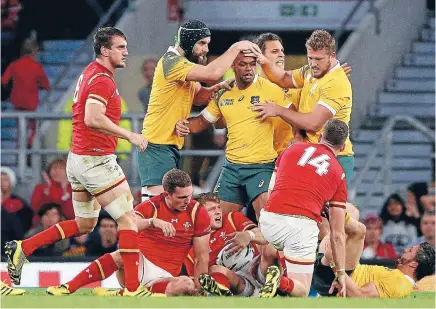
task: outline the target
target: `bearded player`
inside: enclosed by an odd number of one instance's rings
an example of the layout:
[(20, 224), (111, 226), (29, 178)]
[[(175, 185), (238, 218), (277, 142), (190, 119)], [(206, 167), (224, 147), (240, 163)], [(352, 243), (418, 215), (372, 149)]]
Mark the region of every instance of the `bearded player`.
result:
[(97, 29), (93, 44), (96, 60), (89, 64), (80, 76), (73, 97), (73, 129), (72, 144), (67, 163), (67, 175), (73, 191), (72, 196), (74, 211), (76, 216), (75, 220), (63, 221), (36, 235), (23, 241), (13, 241), (6, 244), (5, 251), (8, 262), (8, 272), (14, 284), (20, 284), (22, 268), (27, 256), (31, 255), (37, 248), (54, 243), (60, 240), (85, 234), (92, 232), (97, 222), (101, 206), (118, 223), (119, 233), (119, 254), (124, 263), (126, 288), (125, 296), (150, 295), (140, 284), (137, 278), (139, 254), (135, 216), (133, 209), (133, 198), (125, 176), (114, 155), (118, 138), (126, 139), (143, 151), (147, 148), (147, 141), (141, 134), (133, 133), (119, 126), (121, 111), (121, 101), (114, 78), (115, 69), (126, 67), (126, 58), (128, 54), (126, 37), (120, 30), (110, 27)]
[(167, 51), (160, 59), (156, 68), (147, 113), (144, 119), (142, 132), (149, 142), (146, 152), (138, 154), (137, 161), (142, 189), (142, 200), (161, 193), (163, 189), (161, 184), (163, 175), (170, 170), (178, 167), (180, 159), (180, 151), (184, 143), (184, 138), (175, 134), (174, 127), (179, 120), (188, 118), (193, 104), (203, 105), (208, 103), (215, 92), (224, 87), (226, 83), (218, 84), (210, 88), (202, 87), (199, 82), (206, 82), (213, 83), (221, 78), (241, 51), (250, 54), (259, 49), (254, 43), (246, 41), (236, 42), (222, 55), (210, 63), (206, 65), (206, 58), (211, 40), (211, 32), (203, 22), (196, 20), (188, 20), (178, 29), (175, 46), (170, 46)]
[[(173, 169), (165, 174), (163, 180), (164, 193), (136, 206), (135, 211), (138, 216), (139, 244), (141, 255), (139, 267), (139, 278), (141, 285), (149, 288), (151, 292), (173, 296), (189, 294), (193, 293), (195, 289), (199, 287), (198, 277), (208, 271), (208, 247), (210, 228), (210, 219), (204, 207), (191, 198), (193, 189), (190, 177), (181, 170)], [(121, 285), (126, 286), (122, 276), (123, 270), (123, 263), (119, 251), (107, 254), (92, 263), (71, 281), (58, 287), (48, 287), (47, 293), (53, 295), (68, 295), (75, 292), (79, 288), (89, 283), (102, 280), (112, 275), (115, 271), (120, 270), (117, 276)], [(194, 266), (194, 280), (185, 276), (179, 276), (185, 258), (191, 246), (196, 254)], [(122, 295), (126, 290), (107, 290), (103, 288), (95, 288), (92, 293), (97, 296), (115, 296)]]

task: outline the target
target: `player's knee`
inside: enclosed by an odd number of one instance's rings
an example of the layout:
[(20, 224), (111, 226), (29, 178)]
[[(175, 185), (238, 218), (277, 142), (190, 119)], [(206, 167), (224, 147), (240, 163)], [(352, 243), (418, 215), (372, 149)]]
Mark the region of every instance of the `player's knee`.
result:
[(118, 249), (117, 251), (115, 251), (111, 253), (110, 253), (114, 261), (118, 268), (119, 269), (123, 269), (123, 261), (120, 253)]
[(360, 217), (360, 213), (356, 206), (351, 203), (346, 202), (346, 211), (350, 216), (352, 218), (358, 221), (359, 221)]
[(195, 286), (194, 281), (190, 278), (186, 276), (180, 276), (177, 281), (177, 284), (180, 286), (184, 287), (186, 293), (187, 292), (191, 292), (195, 290)]
[(133, 212), (133, 198), (129, 192), (126, 192), (121, 194), (114, 200), (104, 207), (104, 210), (119, 224), (125, 223), (122, 221), (130, 221), (129, 223), (133, 224), (135, 221), (135, 216)]
[(86, 218), (76, 217), (76, 221), (79, 228), (79, 232), (82, 234), (88, 234), (92, 232), (93, 232), (98, 220), (98, 218)]
[(364, 239), (366, 232), (366, 227), (364, 224), (353, 219), (350, 220), (352, 220), (352, 224), (346, 227), (346, 233), (348, 238), (353, 238), (351, 239), (359, 240)]

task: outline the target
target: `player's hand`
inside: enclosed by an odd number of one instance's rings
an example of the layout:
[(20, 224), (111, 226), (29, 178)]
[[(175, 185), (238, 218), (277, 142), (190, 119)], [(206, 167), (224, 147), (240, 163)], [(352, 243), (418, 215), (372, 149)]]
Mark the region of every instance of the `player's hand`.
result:
[(230, 238), (230, 239), (226, 241), (226, 245), (229, 244), (231, 245), (225, 250), (229, 253), (236, 253), (236, 255), (240, 254), (240, 253), (245, 247), (249, 245), (250, 241), (251, 241), (250, 236), (247, 232), (235, 232), (228, 235), (226, 236)]
[(217, 91), (221, 89), (231, 90), (232, 89), (231, 84), (232, 83), (235, 81), (235, 78), (231, 78), (214, 85), (219, 87)]
[(260, 63), (258, 64), (263, 65), (271, 63), (272, 62), (261, 53), (260, 54), (256, 54), (256, 59), (257, 63)]
[(175, 129), (177, 136), (182, 137), (189, 135), (190, 131), (189, 127), (187, 127), (187, 124), (189, 124), (189, 121), (185, 119), (183, 120), (179, 120), (176, 124)]
[(147, 139), (141, 134), (140, 134), (132, 132), (131, 133), (128, 139), (130, 143), (139, 147), (140, 148), (140, 152), (144, 152), (146, 150), (148, 143)]
[(351, 76), (352, 71), (352, 67), (347, 63), (343, 63), (341, 66), (343, 69), (348, 78), (352, 77)]
[(152, 225), (156, 228), (157, 228), (161, 229), (165, 237), (173, 237), (176, 235), (176, 231), (172, 223), (164, 221), (160, 219), (154, 218), (152, 222)]
[(268, 117), (275, 117), (279, 115), (280, 113), (281, 106), (278, 105), (272, 102), (267, 100), (265, 104), (254, 104), (253, 110), (259, 114), (255, 117), (258, 119), (261, 119), (261, 121), (265, 121)]
[(332, 294), (335, 289), (339, 290), (338, 291), (338, 295), (339, 295), (342, 297), (346, 297), (346, 275), (344, 274), (340, 274), (342, 275), (337, 276), (333, 282), (329, 290), (329, 294)]
[(246, 40), (244, 41), (240, 41), (232, 45), (236, 48), (246, 56), (249, 57), (257, 57), (257, 55), (261, 54), (261, 51), (257, 44), (254, 43)]

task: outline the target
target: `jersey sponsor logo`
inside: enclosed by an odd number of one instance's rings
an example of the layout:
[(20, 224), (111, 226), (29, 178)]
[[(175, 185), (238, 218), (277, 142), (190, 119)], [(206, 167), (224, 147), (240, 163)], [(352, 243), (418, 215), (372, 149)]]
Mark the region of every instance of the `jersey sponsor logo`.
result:
[(243, 94), (238, 100), (238, 102), (240, 102), (245, 98)]
[(215, 243), (217, 239), (214, 237), (214, 238), (210, 240), (210, 244), (211, 244)]
[(176, 218), (172, 218), (171, 221), (171, 223), (178, 223), (178, 219)]
[(261, 180), (259, 183), (258, 187), (261, 188), (264, 184), (265, 183), (264, 180)]
[(213, 193), (218, 193), (220, 186), (220, 182), (218, 182), (215, 187), (213, 191)]
[(251, 96), (250, 103), (253, 104), (259, 104), (260, 102), (260, 96)]
[(287, 93), (289, 90), (289, 88), (283, 88), (284, 93)]
[(93, 148), (93, 151), (96, 152), (104, 152), (104, 151), (98, 148)]
[(234, 99), (224, 99), (220, 101), (220, 106), (228, 106), (233, 105)]

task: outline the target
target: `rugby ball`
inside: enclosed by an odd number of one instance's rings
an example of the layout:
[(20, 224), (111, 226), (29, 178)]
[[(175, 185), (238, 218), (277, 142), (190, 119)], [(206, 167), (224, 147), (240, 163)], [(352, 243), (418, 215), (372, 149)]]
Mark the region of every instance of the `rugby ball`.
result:
[(253, 260), (255, 255), (255, 251), (254, 247), (250, 244), (243, 249), (242, 252), (237, 255), (234, 253), (228, 253), (227, 248), (231, 245), (229, 244), (223, 248), (220, 252), (217, 257), (216, 264), (224, 266), (232, 271), (237, 272), (245, 268), (249, 267), (249, 263)]

